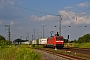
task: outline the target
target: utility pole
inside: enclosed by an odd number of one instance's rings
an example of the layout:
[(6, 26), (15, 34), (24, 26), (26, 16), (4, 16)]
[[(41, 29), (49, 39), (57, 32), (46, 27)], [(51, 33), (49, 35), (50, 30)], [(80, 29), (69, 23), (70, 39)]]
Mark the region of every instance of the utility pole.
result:
[(61, 25), (62, 15), (58, 15), (60, 19), (59, 22), (59, 34), (61, 37)]
[(35, 28), (34, 30), (34, 41), (35, 39)]
[(10, 25), (5, 25), (5, 27), (9, 28), (5, 30), (8, 30), (8, 39), (10, 43)]
[(24, 36), (19, 37), (21, 38), (22, 41), (22, 37)]
[(42, 25), (43, 29), (43, 39), (44, 37), (44, 25)]
[(33, 39), (33, 34), (32, 36), (32, 41)]
[(55, 33), (56, 35), (57, 31), (57, 26), (54, 26), (55, 28), (54, 34)]
[(44, 25), (43, 27), (43, 39), (44, 37)]
[(29, 33), (27, 33), (27, 39), (25, 40), (29, 40)]
[(40, 38), (42, 38), (42, 32), (40, 32)]

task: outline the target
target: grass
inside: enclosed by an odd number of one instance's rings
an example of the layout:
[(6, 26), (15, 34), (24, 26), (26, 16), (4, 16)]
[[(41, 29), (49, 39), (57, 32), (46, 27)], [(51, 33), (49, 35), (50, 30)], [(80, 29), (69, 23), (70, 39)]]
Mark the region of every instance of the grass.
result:
[(82, 44), (76, 43), (68, 43), (70, 44), (66, 43), (65, 44), (66, 48), (67, 46), (72, 47), (83, 48), (90, 48), (90, 42), (87, 43), (80, 43)]
[(27, 47), (29, 46), (25, 45), (20, 45), (16, 46), (12, 45), (13, 46), (9, 46), (4, 48), (0, 48), (0, 60), (40, 60), (41, 58), (41, 56), (32, 49)]
[(65, 51), (61, 50), (53, 50), (53, 54), (58, 53), (67, 55), (77, 57), (82, 58), (86, 60), (90, 59), (86, 56), (87, 55), (76, 53), (76, 54), (72, 52)]
[(90, 48), (90, 42), (88, 43), (82, 43), (80, 46), (80, 48)]
[(31, 45), (32, 48), (37, 49), (43, 48), (43, 45)]

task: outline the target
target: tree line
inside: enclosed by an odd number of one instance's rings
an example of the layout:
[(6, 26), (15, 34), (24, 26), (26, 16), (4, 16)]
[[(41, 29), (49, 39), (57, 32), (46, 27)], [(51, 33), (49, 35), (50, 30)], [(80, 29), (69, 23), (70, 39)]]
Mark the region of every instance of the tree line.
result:
[(72, 43), (86, 43), (90, 42), (90, 34), (86, 34), (81, 37), (79, 37), (76, 41), (76, 39), (72, 41), (69, 42)]
[(85, 34), (84, 36), (77, 38), (79, 39), (75, 42), (80, 43), (86, 43), (90, 42), (90, 34)]
[(1, 47), (7, 45), (11, 44), (12, 43), (7, 40), (1, 35), (0, 36), (0, 45)]

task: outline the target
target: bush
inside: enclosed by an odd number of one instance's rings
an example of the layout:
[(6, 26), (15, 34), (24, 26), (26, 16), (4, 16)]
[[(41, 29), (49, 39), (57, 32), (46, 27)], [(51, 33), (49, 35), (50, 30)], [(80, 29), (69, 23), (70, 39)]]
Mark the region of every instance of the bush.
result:
[(4, 48), (0, 49), (0, 60), (40, 60), (41, 56), (35, 52), (34, 51), (33, 49), (27, 47), (27, 45), (16, 45), (18, 46), (11, 45), (13, 46), (8, 46), (8, 48)]
[(0, 40), (0, 46), (3, 47), (9, 44), (9, 42), (5, 40)]
[(1, 34), (0, 36), (0, 40), (5, 40), (5, 39)]
[(0, 45), (1, 47), (5, 47), (7, 45), (12, 43), (6, 40), (5, 39), (1, 34), (0, 36)]

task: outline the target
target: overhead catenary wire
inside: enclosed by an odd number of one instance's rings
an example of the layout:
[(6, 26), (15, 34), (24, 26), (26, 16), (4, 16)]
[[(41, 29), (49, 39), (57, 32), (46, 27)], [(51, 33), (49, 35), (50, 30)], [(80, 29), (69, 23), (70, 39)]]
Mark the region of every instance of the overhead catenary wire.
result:
[[(50, 15), (56, 16), (60, 16), (55, 14), (44, 12), (40, 11), (29, 8), (24, 7), (13, 4), (8, 3), (1, 1), (0, 2), (4, 3), (15, 6), (16, 7), (28, 10), (39, 13)], [(88, 8), (84, 10), (79, 12), (80, 13), (88, 10), (89, 9), (90, 9), (90, 8), (89, 8)], [(81, 0), (79, 3), (83, 1), (84, 0)], [(74, 7), (74, 9), (75, 9), (75, 8)], [(73, 10), (73, 9), (72, 8), (72, 10)], [(77, 9), (76, 8), (76, 10), (77, 10)]]
[(16, 7), (21, 8), (32, 11), (39, 13), (51, 15), (55, 16), (59, 16), (54, 14), (53, 14), (40, 11), (29, 8), (24, 7), (13, 4), (8, 3), (1, 1), (0, 2), (4, 3), (15, 6)]
[[(48, 13), (36, 10), (29, 8), (24, 7), (13, 4), (8, 3), (1, 1), (0, 2), (8, 4), (16, 7), (28, 10), (39, 13), (51, 15), (55, 16), (59, 16), (61, 15), (57, 15), (50, 13)], [(76, 17), (75, 19), (77, 20), (79, 18)], [(86, 11), (84, 10), (82, 11), (80, 12), (82, 12)], [(89, 7), (87, 10), (90, 9)], [(77, 17), (77, 14), (76, 15)]]
[[(60, 16), (55, 14), (44, 12), (40, 11), (29, 8), (24, 7), (13, 4), (8, 3), (6, 2), (0, 1), (0, 2), (4, 3), (15, 6), (15, 7), (22, 8), (28, 10), (39, 13), (51, 15), (56, 16)], [(90, 8), (89, 8), (88, 8), (84, 10), (79, 12), (80, 13), (88, 10), (89, 9), (90, 9)], [(83, 1), (84, 0), (81, 0), (79, 3)], [(74, 7), (74, 9), (75, 9), (75, 8)], [(72, 10), (73, 10), (73, 9), (72, 8)], [(77, 9), (76, 8), (76, 10), (77, 10)]]
[[(86, 7), (88, 8), (82, 10), (81, 12), (80, 9), (78, 13), (75, 13), (76, 16), (75, 17), (76, 23), (78, 23), (78, 16), (79, 14), (82, 15), (79, 13), (86, 12), (90, 9), (90, 7)], [(85, 25), (86, 26), (78, 26), (81, 27), (89, 27)], [(90, 1), (88, 2), (89, 4), (90, 2)], [(84, 0), (82, 0), (82, 1), (83, 1)], [(79, 3), (80, 3), (80, 2), (79, 1)], [(74, 7), (74, 9), (75, 9), (75, 8)]]

